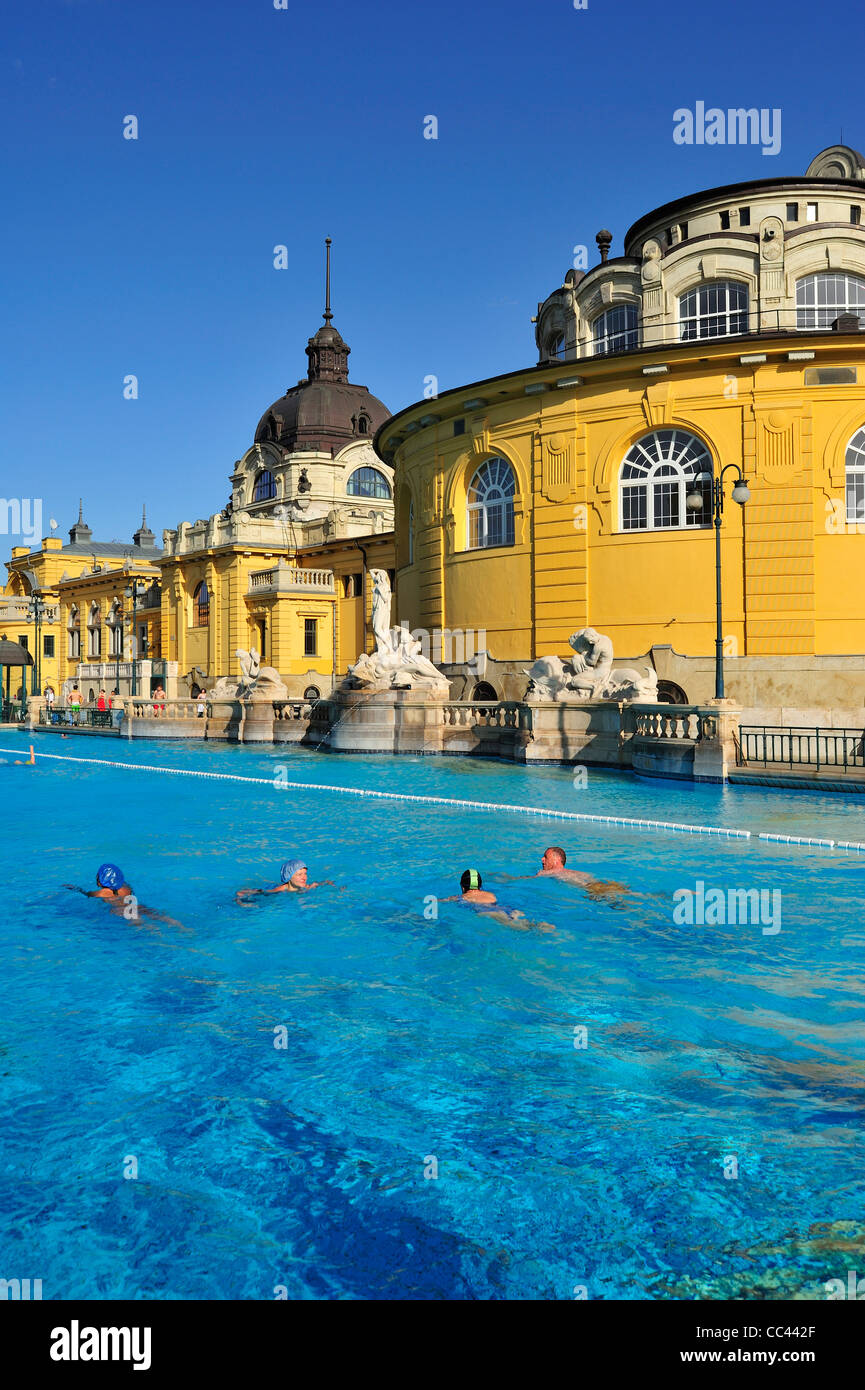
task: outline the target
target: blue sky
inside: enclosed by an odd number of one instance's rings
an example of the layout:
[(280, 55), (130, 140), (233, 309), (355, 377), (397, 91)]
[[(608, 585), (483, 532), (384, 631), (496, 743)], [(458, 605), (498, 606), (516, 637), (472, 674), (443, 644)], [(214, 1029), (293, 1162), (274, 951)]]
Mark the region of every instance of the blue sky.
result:
[[(435, 373), (443, 390), (534, 361), (532, 316), (540, 299), (561, 283), (577, 243), (590, 246), (602, 225), (613, 231), (615, 256), (628, 226), (651, 207), (704, 186), (803, 172), (816, 151), (836, 142), (865, 145), (857, 82), (850, 80), (836, 37), (863, 27), (853, 3), (793, 1), (768, 9), (738, 0), (707, 6), (672, 0), (662, 7), (594, 0), (577, 12), (571, 0), (302, 4), (276, 11), (272, 0), (6, 0), (2, 56), (3, 206), (0, 234), (5, 302), (1, 394), (4, 495), (38, 496), (65, 533), (84, 494), (86, 517), (99, 539), (129, 538), (145, 501), (153, 530), (209, 514), (226, 502), (229, 474), (268, 405), (306, 374), (305, 342), (322, 321), (324, 236), (333, 236), (333, 320), (351, 346), (350, 372), (395, 411), (422, 396), (425, 376)], [(783, 148), (774, 158), (754, 146), (680, 146), (672, 143), (673, 110), (705, 105), (781, 108)], [(290, 270), (273, 269), (273, 247), (288, 246)], [(122, 139), (124, 116), (139, 120), (138, 141)], [(438, 117), (438, 140), (423, 139), (424, 116)], [(122, 399), (127, 374), (139, 379), (139, 399)]]

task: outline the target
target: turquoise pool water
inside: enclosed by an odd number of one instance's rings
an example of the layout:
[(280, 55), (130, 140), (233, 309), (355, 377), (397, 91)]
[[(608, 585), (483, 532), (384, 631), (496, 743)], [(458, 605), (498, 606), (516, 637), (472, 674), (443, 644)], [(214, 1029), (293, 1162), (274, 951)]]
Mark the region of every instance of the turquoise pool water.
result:
[[(593, 825), (48, 761), (21, 768), (4, 752), (0, 766), (11, 823), (4, 838), (3, 1005), (0, 1039), (0, 1277), (42, 1278), (44, 1298), (483, 1298), (674, 1298), (823, 1296), (823, 1282), (863, 1263), (864, 931), (858, 901), (865, 857), (843, 852)], [(271, 778), (280, 764), (292, 780), (865, 841), (857, 798), (651, 783), (597, 771), (578, 789), (570, 772), (463, 760), (341, 758), (298, 751), (40, 736), (36, 752)], [(679, 925), (672, 895), (697, 884), (779, 893), (780, 931), (768, 935), (759, 922)], [(88, 885), (102, 859), (120, 862), (140, 899), (181, 923), (126, 922), (61, 884)], [(506, 904), (556, 928), (520, 930), (453, 902), (430, 908), (471, 864)], [(278, 895), (248, 909), (234, 905), (234, 889), (276, 880), (280, 861), (298, 852), (336, 885), (300, 899)], [(599, 901), (562, 882), (528, 879), (548, 843), (565, 844), (571, 864), (629, 885), (631, 895)]]

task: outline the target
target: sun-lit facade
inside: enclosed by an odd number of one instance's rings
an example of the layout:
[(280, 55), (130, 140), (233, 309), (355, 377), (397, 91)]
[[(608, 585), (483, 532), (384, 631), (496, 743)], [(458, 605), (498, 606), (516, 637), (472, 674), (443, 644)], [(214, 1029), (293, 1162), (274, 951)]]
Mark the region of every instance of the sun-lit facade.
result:
[(588, 625), (612, 637), (618, 663), (654, 664), (668, 699), (710, 698), (716, 609), (711, 480), (730, 462), (743, 469), (752, 495), (743, 508), (729, 498), (734, 474), (726, 474), (722, 534), (724, 643), (728, 658), (728, 694), (748, 705), (808, 707), (819, 700), (848, 708), (865, 704), (865, 233), (865, 161), (854, 151), (835, 146), (819, 155), (800, 179), (773, 179), (695, 194), (643, 216), (625, 236), (625, 255), (609, 259), (610, 233), (597, 237), (602, 260), (585, 274), (569, 270), (563, 285), (537, 307), (537, 365), (421, 401), (385, 423), (375, 440), (382, 460), (396, 469), (398, 616), (415, 628), (479, 633), (489, 656), (484, 680), (503, 696), (524, 689), (524, 665), (541, 654), (568, 654), (568, 635)]

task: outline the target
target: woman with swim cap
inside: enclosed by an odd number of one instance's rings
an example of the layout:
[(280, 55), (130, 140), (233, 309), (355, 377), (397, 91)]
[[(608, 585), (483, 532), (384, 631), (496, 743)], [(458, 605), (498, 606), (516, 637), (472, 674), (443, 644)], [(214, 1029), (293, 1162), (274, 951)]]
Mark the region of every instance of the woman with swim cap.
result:
[(158, 911), (140, 904), (134, 894), (121, 869), (115, 864), (107, 862), (99, 866), (96, 875), (97, 889), (89, 891), (70, 884), (62, 885), (66, 888), (82, 893), (86, 897), (97, 898), (107, 902), (116, 915), (120, 915), (130, 921), (138, 921), (141, 914), (172, 926), (182, 927), (181, 923)]
[(269, 887), (241, 890), (236, 893), (236, 902), (245, 906), (247, 898), (258, 895), (281, 892), (305, 892), (321, 886), (333, 886), (333, 881), (327, 880), (308, 883), (308, 867), (302, 859), (294, 858), (282, 864), (280, 873), (281, 883)]

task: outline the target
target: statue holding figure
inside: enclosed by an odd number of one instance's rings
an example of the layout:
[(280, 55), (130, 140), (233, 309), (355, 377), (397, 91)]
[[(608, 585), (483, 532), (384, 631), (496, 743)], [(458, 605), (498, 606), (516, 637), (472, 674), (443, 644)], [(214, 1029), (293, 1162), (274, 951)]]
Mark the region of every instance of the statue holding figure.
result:
[(524, 699), (530, 701), (550, 700), (560, 702), (591, 700), (607, 700), (654, 703), (657, 699), (657, 673), (651, 668), (646, 667), (644, 675), (634, 668), (613, 669), (613, 645), (611, 639), (592, 628), (584, 628), (572, 634), (568, 641), (575, 655), (567, 662), (555, 655), (539, 658), (525, 674), (529, 676), (529, 684)]
[(372, 588), (371, 626), (376, 642), (376, 652), (361, 654), (356, 662), (348, 668), (347, 685), (377, 691), (420, 688), (426, 693), (445, 699), (449, 697), (449, 684), (446, 676), (423, 655), (421, 642), (413, 637), (407, 627), (391, 627), (391, 585), (387, 570), (375, 568), (369, 571)]

